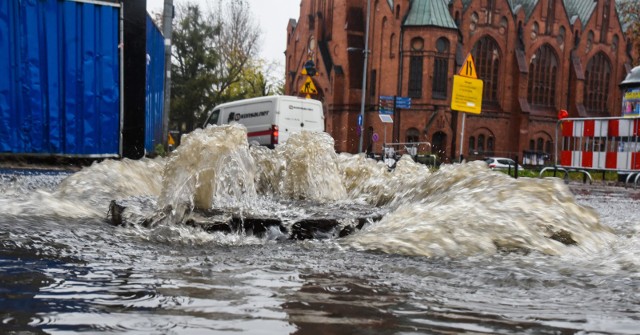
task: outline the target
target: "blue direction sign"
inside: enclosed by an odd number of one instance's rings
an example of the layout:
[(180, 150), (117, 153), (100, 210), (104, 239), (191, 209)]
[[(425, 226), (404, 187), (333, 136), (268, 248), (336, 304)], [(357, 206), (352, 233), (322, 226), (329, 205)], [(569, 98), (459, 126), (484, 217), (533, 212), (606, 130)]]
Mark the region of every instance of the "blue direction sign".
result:
[(359, 114), (358, 117), (358, 126), (362, 126), (363, 122), (363, 119), (361, 114)]
[(411, 98), (407, 97), (397, 97), (396, 100), (396, 108), (407, 109), (411, 108)]
[(394, 106), (394, 99), (395, 101), (395, 108), (406, 109), (412, 108), (411, 107), (411, 98), (409, 97), (387, 96), (381, 96), (379, 97), (380, 103), (380, 105), (386, 108), (393, 108)]
[(379, 109), (379, 113), (381, 114), (388, 115), (392, 115), (393, 113), (393, 109), (391, 108), (386, 108), (380, 107)]

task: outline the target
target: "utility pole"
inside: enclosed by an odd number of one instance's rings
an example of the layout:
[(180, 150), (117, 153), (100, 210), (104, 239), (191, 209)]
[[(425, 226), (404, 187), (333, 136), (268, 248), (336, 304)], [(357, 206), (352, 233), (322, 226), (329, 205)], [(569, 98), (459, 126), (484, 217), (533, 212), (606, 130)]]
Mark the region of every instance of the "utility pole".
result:
[(164, 99), (163, 122), (163, 145), (167, 148), (168, 132), (168, 128), (170, 109), (171, 83), (171, 69), (172, 31), (172, 22), (174, 15), (174, 11), (173, 0), (164, 0), (163, 19), (162, 24), (164, 39), (165, 54)]
[(366, 98), (367, 71), (368, 55), (370, 51), (368, 46), (369, 38), (370, 11), (370, 0), (367, 0), (367, 8), (365, 34), (365, 44), (363, 52), (364, 54), (363, 77), (362, 84), (362, 89), (360, 116), (362, 124), (359, 125), (360, 131), (358, 153), (362, 153), (363, 151), (364, 122), (364, 117)]

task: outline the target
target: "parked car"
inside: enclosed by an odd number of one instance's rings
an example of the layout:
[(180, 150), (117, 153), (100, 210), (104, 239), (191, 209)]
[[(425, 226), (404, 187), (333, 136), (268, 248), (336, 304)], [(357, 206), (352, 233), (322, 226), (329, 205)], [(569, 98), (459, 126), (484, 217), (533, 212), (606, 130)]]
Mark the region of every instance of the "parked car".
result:
[[(508, 158), (500, 157), (490, 157), (485, 159), (485, 161), (491, 169), (509, 169), (510, 166), (512, 168), (510, 169), (515, 169), (516, 162), (513, 160)], [(523, 170), (522, 166), (518, 164), (518, 170)]]

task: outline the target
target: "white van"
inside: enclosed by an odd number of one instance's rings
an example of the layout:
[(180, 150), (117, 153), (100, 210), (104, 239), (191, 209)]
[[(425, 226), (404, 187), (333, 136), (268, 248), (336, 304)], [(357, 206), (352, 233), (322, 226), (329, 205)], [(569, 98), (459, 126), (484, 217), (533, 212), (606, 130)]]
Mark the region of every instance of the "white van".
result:
[(235, 121), (244, 125), (247, 129), (249, 143), (255, 141), (262, 145), (273, 147), (278, 144), (285, 143), (291, 134), (302, 130), (317, 131), (325, 131), (322, 103), (318, 100), (308, 99), (291, 96), (266, 96), (235, 101), (218, 105), (210, 114), (203, 126), (228, 124)]

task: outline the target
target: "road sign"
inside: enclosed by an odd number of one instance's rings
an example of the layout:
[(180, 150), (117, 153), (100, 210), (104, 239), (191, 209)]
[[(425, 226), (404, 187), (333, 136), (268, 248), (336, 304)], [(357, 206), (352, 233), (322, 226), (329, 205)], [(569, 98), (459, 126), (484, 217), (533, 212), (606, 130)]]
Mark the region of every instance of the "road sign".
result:
[(307, 78), (305, 82), (300, 89), (300, 93), (307, 94), (317, 94), (317, 90), (311, 78), (312, 77), (307, 77)]
[(393, 114), (393, 110), (392, 108), (388, 108), (380, 107), (379, 109), (379, 113), (382, 114), (391, 115)]
[(411, 108), (411, 98), (409, 97), (386, 96), (381, 96), (380, 95), (379, 100), (380, 105), (388, 109), (397, 108), (403, 109), (407, 109)]
[(397, 97), (396, 100), (396, 108), (407, 109), (411, 108), (411, 98), (407, 97)]
[(468, 78), (472, 78), (477, 79), (477, 76), (475, 64), (473, 58), (471, 54), (468, 54), (468, 55), (465, 61), (460, 69), (458, 73), (458, 75), (463, 76)]
[(373, 142), (377, 142), (379, 140), (379, 136), (378, 133), (373, 133), (372, 136), (372, 140)]
[(394, 108), (394, 104), (393, 100), (380, 100), (379, 105), (383, 107), (388, 109), (392, 109)]
[(358, 126), (362, 126), (363, 124), (363, 119), (362, 114), (359, 114), (358, 117)]
[(479, 79), (475, 79), (456, 75), (454, 75), (451, 103), (451, 109), (459, 111), (477, 114), (481, 113), (483, 90), (483, 81)]
[(392, 115), (380, 114), (379, 115), (381, 122), (386, 123), (393, 123)]

